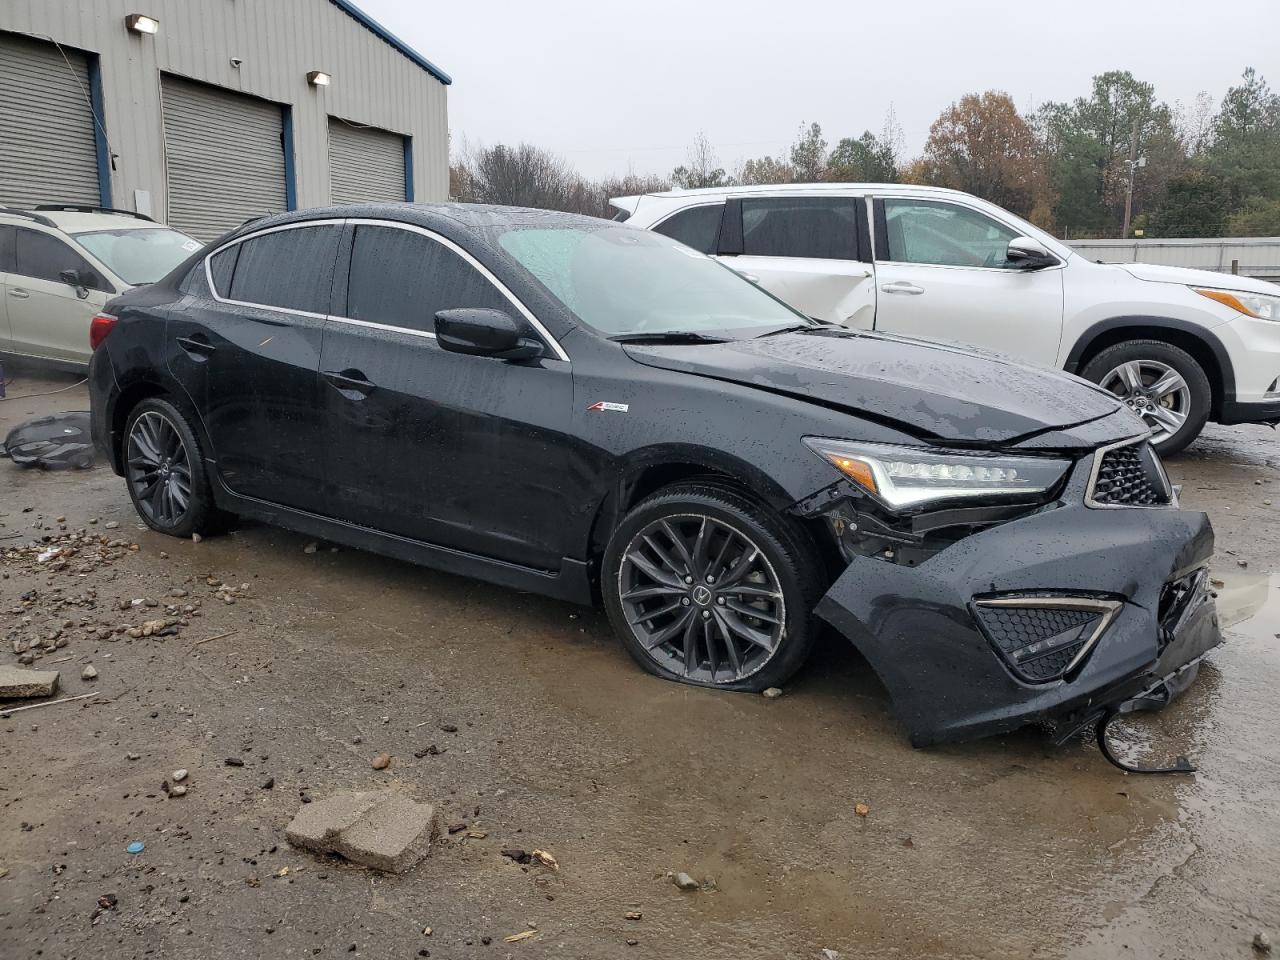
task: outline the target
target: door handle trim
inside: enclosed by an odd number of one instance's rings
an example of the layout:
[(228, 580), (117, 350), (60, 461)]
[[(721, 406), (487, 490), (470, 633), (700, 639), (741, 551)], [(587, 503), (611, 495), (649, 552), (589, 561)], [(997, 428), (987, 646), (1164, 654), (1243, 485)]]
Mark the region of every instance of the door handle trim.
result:
[(30, 297), (30, 293), (24, 289), (19, 288), (9, 287), (8, 290), (8, 295), (17, 299), (27, 299)]
[(881, 291), (888, 294), (909, 295), (919, 295), (925, 293), (924, 288), (908, 281), (894, 281), (896, 282), (886, 283), (880, 286)]
[(350, 399), (362, 398), (376, 390), (376, 384), (364, 378), (363, 374), (359, 371), (322, 371), (322, 375), (328, 382), (345, 395), (352, 393), (359, 395)]
[(210, 343), (205, 340), (192, 337), (179, 337), (176, 341), (183, 349), (190, 353), (200, 354), (206, 356), (210, 355), (215, 352), (216, 348)]

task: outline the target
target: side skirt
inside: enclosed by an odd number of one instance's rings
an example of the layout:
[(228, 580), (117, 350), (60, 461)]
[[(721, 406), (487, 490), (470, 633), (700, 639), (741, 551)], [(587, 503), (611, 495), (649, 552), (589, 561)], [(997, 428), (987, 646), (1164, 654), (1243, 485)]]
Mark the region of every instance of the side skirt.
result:
[(377, 553), (446, 572), (584, 605), (593, 604), (588, 564), (564, 557), (558, 572), (540, 570), (403, 537), (234, 493), (217, 477), (216, 470), (210, 470), (214, 484), (215, 500), (219, 508), (234, 514), (355, 548)]

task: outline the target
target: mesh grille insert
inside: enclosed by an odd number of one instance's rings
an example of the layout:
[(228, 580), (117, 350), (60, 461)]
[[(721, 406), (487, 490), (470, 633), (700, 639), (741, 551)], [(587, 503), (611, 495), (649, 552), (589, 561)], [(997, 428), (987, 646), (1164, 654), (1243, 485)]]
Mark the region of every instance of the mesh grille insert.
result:
[(1029, 683), (1042, 683), (1060, 678), (1093, 636), (1107, 611), (1096, 608), (1063, 608), (1048, 606), (993, 606), (979, 603), (976, 609), (983, 628), (1004, 661), (1017, 676)]
[(1113, 448), (1102, 452), (1091, 494), (1094, 503), (1107, 506), (1152, 506), (1170, 503), (1169, 492), (1154, 459), (1155, 455), (1146, 441)]

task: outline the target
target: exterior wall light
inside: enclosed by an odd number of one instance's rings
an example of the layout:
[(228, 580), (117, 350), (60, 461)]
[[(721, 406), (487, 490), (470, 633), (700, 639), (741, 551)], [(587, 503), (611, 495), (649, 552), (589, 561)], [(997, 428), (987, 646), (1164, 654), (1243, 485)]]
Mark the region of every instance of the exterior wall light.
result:
[(318, 70), (314, 70), (307, 73), (307, 80), (310, 85), (319, 87), (331, 85), (331, 76), (327, 73)]
[(125, 19), (127, 31), (142, 35), (154, 35), (158, 33), (159, 22), (155, 18), (140, 14), (128, 14)]

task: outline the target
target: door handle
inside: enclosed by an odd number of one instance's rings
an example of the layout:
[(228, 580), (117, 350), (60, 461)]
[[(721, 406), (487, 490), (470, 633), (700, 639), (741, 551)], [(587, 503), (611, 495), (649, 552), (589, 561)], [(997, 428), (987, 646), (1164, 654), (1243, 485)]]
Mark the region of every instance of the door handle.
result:
[(348, 369), (343, 371), (325, 371), (321, 374), (328, 382), (337, 388), (339, 392), (353, 400), (363, 399), (376, 389), (376, 385), (367, 379), (361, 371)]
[(919, 295), (925, 293), (924, 288), (908, 281), (897, 281), (895, 282), (882, 284), (880, 288), (882, 292), (889, 294), (914, 295)]
[(177, 342), (187, 353), (203, 356), (208, 356), (215, 352), (215, 347), (200, 335), (190, 337), (181, 337), (177, 338)]
[(24, 289), (11, 287), (7, 289), (9, 296), (18, 299), (28, 299), (30, 296), (29, 292)]

